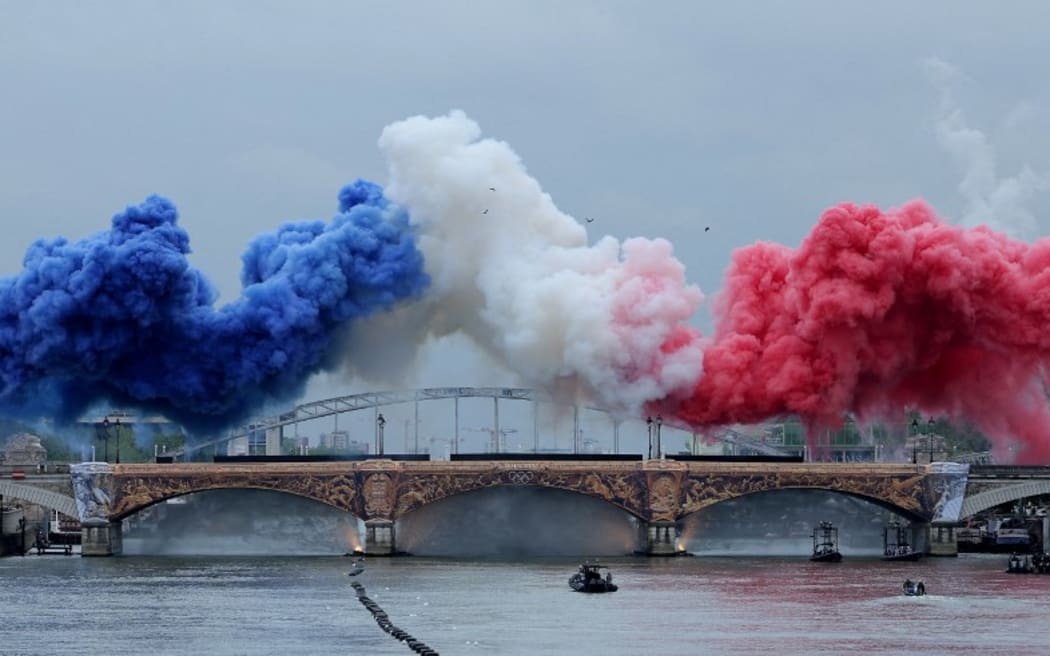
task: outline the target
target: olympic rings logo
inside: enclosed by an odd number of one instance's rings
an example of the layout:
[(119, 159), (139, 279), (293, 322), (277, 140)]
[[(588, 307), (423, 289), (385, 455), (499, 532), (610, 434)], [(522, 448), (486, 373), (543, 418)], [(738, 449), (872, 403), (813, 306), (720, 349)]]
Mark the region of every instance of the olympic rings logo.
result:
[(526, 470), (515, 470), (513, 471), (507, 472), (506, 477), (509, 483), (515, 485), (526, 485), (531, 484), (534, 480), (534, 475), (532, 471)]

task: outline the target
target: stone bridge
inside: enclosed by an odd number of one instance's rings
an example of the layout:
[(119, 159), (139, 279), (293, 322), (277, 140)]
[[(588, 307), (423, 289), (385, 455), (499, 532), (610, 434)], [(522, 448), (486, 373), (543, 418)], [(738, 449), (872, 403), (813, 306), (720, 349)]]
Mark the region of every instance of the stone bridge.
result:
[(954, 525), (958, 522), (967, 482), (967, 466), (948, 463), (927, 465), (901, 464), (781, 463), (653, 460), (639, 461), (398, 461), (377, 459), (360, 461), (318, 462), (125, 464), (88, 463), (72, 467), (73, 486), (84, 531), (83, 555), (109, 555), (121, 552), (121, 520), (156, 503), (195, 492), (223, 489), (258, 489), (282, 492), (316, 500), (364, 519), (366, 530), (365, 552), (375, 556), (397, 553), (395, 522), (416, 509), (455, 495), (493, 487), (524, 486), (558, 489), (595, 497), (620, 508), (638, 519), (645, 552), (651, 555), (676, 554), (676, 525), (683, 517), (720, 502), (750, 494), (783, 489), (813, 489), (834, 491), (871, 501), (910, 519), (913, 525), (931, 530), (925, 541), (931, 553), (955, 552)]

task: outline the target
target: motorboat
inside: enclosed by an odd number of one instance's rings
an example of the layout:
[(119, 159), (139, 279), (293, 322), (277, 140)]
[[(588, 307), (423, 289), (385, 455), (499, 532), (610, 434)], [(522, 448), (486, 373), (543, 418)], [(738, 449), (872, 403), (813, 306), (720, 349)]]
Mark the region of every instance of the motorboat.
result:
[(1017, 517), (1007, 517), (999, 522), (995, 532), (995, 543), (997, 547), (1011, 549), (1015, 551), (1029, 551), (1034, 541), (1024, 519)]
[[(598, 593), (613, 592), (617, 590), (618, 586), (612, 582), (612, 575), (606, 566), (599, 565), (595, 563), (585, 563), (580, 565), (578, 571), (571, 576), (569, 580), (570, 587), (577, 592)], [(604, 575), (601, 570), (605, 570)]]
[(1042, 574), (1050, 574), (1050, 553), (1045, 552), (1043, 553), (1038, 553), (1033, 555), (1031, 559), (1033, 569), (1035, 573)]
[(926, 596), (926, 589), (924, 584), (922, 581), (914, 582), (908, 578), (902, 585), (905, 596)]
[(1013, 553), (1008, 562), (1008, 568), (1005, 573), (1018, 574), (1027, 574), (1032, 573), (1036, 570), (1033, 566), (1031, 556), (1026, 554)]
[(893, 522), (885, 527), (883, 536), (884, 546), (884, 554), (881, 560), (888, 561), (917, 561), (923, 556), (922, 552), (914, 550), (908, 540), (909, 529), (898, 522)]
[(839, 562), (843, 559), (838, 547), (838, 534), (837, 529), (831, 522), (825, 521), (821, 521), (818, 527), (814, 529), (812, 534), (813, 544), (813, 550), (810, 560), (816, 562)]

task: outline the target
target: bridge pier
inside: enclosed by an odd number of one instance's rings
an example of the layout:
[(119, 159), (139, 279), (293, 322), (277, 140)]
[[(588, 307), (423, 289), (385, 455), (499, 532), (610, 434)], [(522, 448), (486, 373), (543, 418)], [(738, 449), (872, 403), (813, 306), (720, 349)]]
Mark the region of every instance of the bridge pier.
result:
[(649, 556), (675, 556), (680, 553), (677, 547), (678, 531), (676, 522), (670, 521), (654, 521), (646, 522), (642, 521), (639, 526), (639, 543), (641, 547), (637, 553)]
[(122, 521), (118, 520), (111, 522), (93, 522), (81, 526), (81, 555), (85, 557), (94, 556), (107, 556), (120, 555), (122, 551)]
[(956, 529), (962, 524), (954, 523), (936, 523), (919, 524), (918, 529), (924, 532), (927, 555), (933, 557), (958, 557), (958, 547)]
[(955, 531), (963, 524), (942, 522), (932, 522), (924, 524), (918, 523), (911, 525), (911, 544), (916, 546), (916, 548), (923, 547), (923, 552), (928, 556), (942, 556), (953, 557), (959, 555), (959, 545)]
[(382, 519), (373, 519), (365, 521), (365, 554), (369, 556), (390, 556), (396, 554), (395, 524), (392, 520)]

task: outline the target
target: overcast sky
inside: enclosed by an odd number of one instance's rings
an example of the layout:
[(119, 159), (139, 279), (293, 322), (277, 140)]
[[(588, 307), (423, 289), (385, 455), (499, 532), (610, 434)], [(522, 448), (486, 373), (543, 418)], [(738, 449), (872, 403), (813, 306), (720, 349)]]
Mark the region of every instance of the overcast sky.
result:
[[(340, 186), (360, 176), (384, 184), (387, 170), (376, 143), (385, 125), (416, 114), (437, 115), (462, 108), (487, 135), (508, 142), (561, 210), (578, 218), (592, 216), (588, 238), (667, 237), (710, 303), (734, 249), (764, 239), (797, 246), (827, 206), (847, 200), (890, 207), (922, 196), (948, 221), (961, 222), (983, 202), (1020, 204), (1035, 222), (1017, 231), (1030, 240), (1050, 230), (1048, 194), (1039, 191), (1050, 168), (1050, 6), (1033, 2), (530, 2), (0, 2), (0, 276), (17, 274), (27, 245), (39, 237), (79, 238), (107, 228), (112, 214), (154, 192), (173, 198), (192, 241), (192, 263), (207, 273), (227, 301), (239, 294), (240, 255), (252, 237), (289, 219), (332, 217)], [(415, 385), (512, 385), (515, 379), (454, 338), (429, 349)], [(375, 388), (375, 384), (329, 375), (314, 379), (307, 400)], [(707, 332), (711, 319), (704, 311), (694, 321)]]

